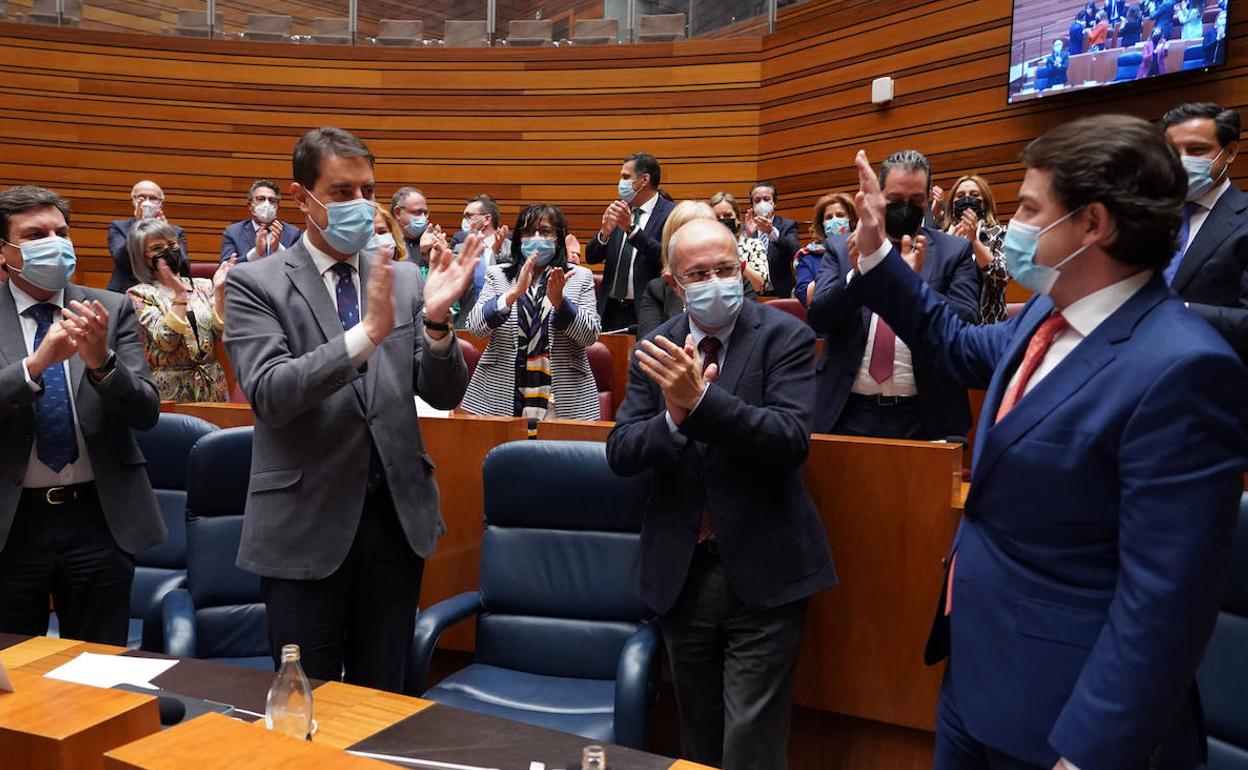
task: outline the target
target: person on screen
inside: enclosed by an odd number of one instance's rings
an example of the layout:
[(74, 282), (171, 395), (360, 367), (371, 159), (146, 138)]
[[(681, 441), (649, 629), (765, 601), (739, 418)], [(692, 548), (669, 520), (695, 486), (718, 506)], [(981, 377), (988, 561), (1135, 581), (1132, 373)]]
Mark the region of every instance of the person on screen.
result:
[(1119, 24), (1125, 16), (1127, 4), (1125, 0), (1106, 0), (1104, 10), (1111, 26), (1115, 26)]
[(1203, 42), (1204, 56), (1204, 62), (1206, 66), (1217, 64), (1224, 61), (1226, 50), (1226, 12), (1220, 12), (1214, 25), (1204, 36)]
[(1155, 25), (1155, 29), (1159, 29), (1163, 38), (1168, 41), (1173, 38), (1175, 7), (1173, 0), (1164, 0), (1156, 5), (1152, 15)]
[(1177, 19), (1181, 25), (1181, 38), (1187, 40), (1202, 39), (1204, 34), (1203, 25), (1203, 11), (1197, 5), (1186, 0), (1179, 0), (1175, 13)]
[(1140, 8), (1137, 6), (1131, 6), (1128, 10), (1126, 16), (1126, 20), (1123, 24), (1119, 37), (1121, 46), (1125, 48), (1133, 46), (1139, 43), (1142, 36), (1142, 24), (1140, 16)]
[(1083, 52), (1084, 33), (1085, 27), (1083, 14), (1081, 11), (1072, 22), (1068, 30), (1069, 44), (1068, 49), (1071, 54), (1079, 54)]
[(1166, 70), (1166, 56), (1169, 44), (1162, 30), (1155, 28), (1144, 45), (1142, 60), (1136, 76), (1137, 79), (1165, 74)]
[(1050, 87), (1068, 84), (1069, 54), (1064, 51), (1064, 40), (1058, 39), (1053, 41), (1052, 52), (1046, 59), (1046, 67), (1048, 75), (1048, 82)]
[(1096, 52), (1104, 50), (1109, 27), (1106, 15), (1103, 11), (1098, 11), (1095, 17), (1095, 22), (1090, 31), (1088, 36), (1089, 48), (1089, 52)]

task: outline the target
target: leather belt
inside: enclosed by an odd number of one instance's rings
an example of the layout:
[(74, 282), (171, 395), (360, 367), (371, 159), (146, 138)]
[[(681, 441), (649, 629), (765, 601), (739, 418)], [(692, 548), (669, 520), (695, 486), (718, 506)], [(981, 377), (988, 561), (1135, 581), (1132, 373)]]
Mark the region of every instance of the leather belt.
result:
[(917, 401), (917, 396), (903, 397), (905, 396), (889, 396), (880, 394), (868, 395), (851, 393), (849, 397), (868, 402), (878, 406), (888, 407), (908, 405)]
[(32, 504), (53, 507), (92, 498), (96, 495), (96, 488), (94, 482), (89, 482), (80, 484), (39, 488), (23, 488), (23, 501)]

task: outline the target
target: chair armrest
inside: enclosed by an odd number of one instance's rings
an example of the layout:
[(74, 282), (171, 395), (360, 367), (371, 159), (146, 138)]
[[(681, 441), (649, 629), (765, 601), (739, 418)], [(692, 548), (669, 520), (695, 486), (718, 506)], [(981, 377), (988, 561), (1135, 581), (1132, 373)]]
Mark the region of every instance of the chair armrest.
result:
[(416, 620), (415, 630), (404, 690), (407, 695), (422, 696), (428, 686), (428, 671), (434, 650), (440, 637), (448, 628), (480, 612), (482, 608), (479, 592), (473, 591), (459, 594), (432, 606), (420, 613)]
[(184, 657), (195, 657), (197, 649), (197, 639), (194, 602), (188, 590), (184, 588), (177, 588), (168, 592), (162, 599), (161, 608), (164, 653)]
[(642, 626), (627, 639), (621, 652), (616, 676), (614, 714), (614, 742), (620, 745), (645, 751), (648, 716), (653, 691), (651, 686), (660, 640), (657, 624), (652, 622)]
[(156, 587), (144, 611), (140, 649), (152, 652), (161, 652), (163, 648), (163, 634), (162, 603), (164, 596), (173, 590), (184, 587), (186, 579), (186, 570), (180, 570), (171, 574)]

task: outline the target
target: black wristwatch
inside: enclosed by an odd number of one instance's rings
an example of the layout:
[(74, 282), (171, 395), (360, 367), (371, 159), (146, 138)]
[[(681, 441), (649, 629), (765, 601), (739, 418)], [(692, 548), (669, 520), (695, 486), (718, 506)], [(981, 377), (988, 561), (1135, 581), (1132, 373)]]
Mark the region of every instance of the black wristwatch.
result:
[(98, 382), (105, 379), (115, 370), (117, 362), (116, 352), (110, 349), (107, 353), (106, 359), (100, 367), (89, 370), (93, 378)]
[(452, 317), (449, 314), (447, 322), (434, 322), (426, 315), (424, 318), (424, 326), (428, 329), (443, 332), (450, 332), (451, 328), (450, 322)]

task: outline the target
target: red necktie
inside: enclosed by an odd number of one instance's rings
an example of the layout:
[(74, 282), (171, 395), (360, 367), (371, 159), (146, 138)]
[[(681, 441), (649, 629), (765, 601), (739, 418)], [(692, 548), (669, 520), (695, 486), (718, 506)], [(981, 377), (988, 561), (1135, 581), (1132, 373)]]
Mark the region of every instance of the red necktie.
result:
[(894, 369), (896, 338), (895, 333), (882, 317), (877, 317), (876, 330), (869, 364), (868, 373), (878, 383), (882, 383), (892, 377)]
[[(718, 338), (708, 335), (699, 343), (698, 347), (702, 357), (702, 370), (704, 375), (709, 365), (718, 363), (718, 357), (722, 344)], [(697, 540), (699, 544), (711, 538), (714, 534), (709, 503), (704, 493)]]

